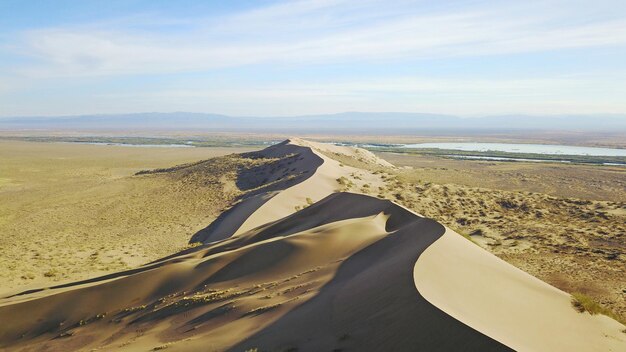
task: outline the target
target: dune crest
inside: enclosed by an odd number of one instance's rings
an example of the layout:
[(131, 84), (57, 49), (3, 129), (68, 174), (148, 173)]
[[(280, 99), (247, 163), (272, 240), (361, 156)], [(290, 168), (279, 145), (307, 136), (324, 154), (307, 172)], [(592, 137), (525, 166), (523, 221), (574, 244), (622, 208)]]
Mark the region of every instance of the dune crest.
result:
[(582, 314), (573, 309), (570, 295), (520, 270), (469, 242), (450, 229), (446, 229), (445, 234), (421, 255), (414, 267), (414, 276), (417, 289), (427, 300), (449, 315), (518, 351), (622, 351), (626, 346), (626, 335), (622, 324), (606, 316)]
[[(624, 326), (608, 318), (578, 313), (572, 308), (567, 294), (505, 263), (431, 219), (427, 219), (395, 203), (362, 194), (342, 192), (338, 180), (358, 173), (360, 182), (376, 185), (380, 177), (375, 173), (342, 164), (328, 155), (338, 154), (384, 168), (388, 164), (366, 151), (292, 139), (245, 156), (251, 158), (271, 158), (279, 161), (240, 178), (238, 186), (250, 192), (191, 240), (203, 244), (132, 270), (41, 290), (30, 291), (0, 299), (0, 321), (10, 323), (0, 325), (0, 347), (9, 350), (135, 350), (166, 349), (176, 351), (221, 350), (238, 351), (253, 349), (315, 351), (325, 350), (408, 351), (418, 350), (439, 351), (477, 350), (481, 351), (540, 350), (620, 351), (626, 348), (626, 335), (620, 331)], [(262, 181), (263, 187), (244, 181), (249, 178)]]
[[(277, 189), (272, 189), (245, 199), (228, 211), (219, 219), (191, 240), (205, 243), (235, 235), (235, 236), (268, 222), (277, 220), (293, 213), (297, 208), (307, 206), (339, 190), (341, 185), (336, 180), (342, 177), (347, 177), (356, 172), (365, 172), (359, 169), (345, 165), (323, 154), (324, 152), (341, 154), (353, 158), (359, 158), (374, 165), (389, 167), (394, 167), (366, 150), (313, 142), (294, 137), (258, 152), (246, 154), (250, 157), (277, 158), (286, 160), (284, 168), (279, 170), (270, 170), (270, 174), (279, 174), (279, 177), (292, 177), (292, 181)], [(380, 177), (367, 172), (366, 181), (376, 184), (381, 184)]]

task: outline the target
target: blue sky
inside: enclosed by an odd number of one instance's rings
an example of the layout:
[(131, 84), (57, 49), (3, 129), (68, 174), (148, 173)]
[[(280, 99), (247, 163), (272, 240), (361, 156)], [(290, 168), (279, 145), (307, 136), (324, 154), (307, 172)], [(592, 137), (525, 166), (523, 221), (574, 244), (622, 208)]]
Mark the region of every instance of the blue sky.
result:
[(193, 111), (256, 116), (313, 114), (352, 111), (393, 111), (443, 113), (471, 116), (518, 113), (529, 114), (565, 114), (626, 113), (626, 0), (462, 1), (352, 1), (330, 0), (308, 1), (155, 1), (144, 0), (74, 1), (36, 1), (0, 0), (0, 116), (66, 115), (106, 113)]

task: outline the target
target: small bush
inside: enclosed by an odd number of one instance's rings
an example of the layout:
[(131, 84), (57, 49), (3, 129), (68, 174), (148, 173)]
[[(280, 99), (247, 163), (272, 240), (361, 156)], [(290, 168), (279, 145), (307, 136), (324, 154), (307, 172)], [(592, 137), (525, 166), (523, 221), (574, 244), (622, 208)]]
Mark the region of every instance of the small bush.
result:
[(350, 182), (346, 177), (342, 176), (341, 177), (336, 179), (336, 180), (340, 185), (344, 186), (348, 185), (349, 181)]
[(58, 275), (58, 271), (54, 269), (48, 271), (43, 274), (45, 278), (46, 277), (54, 277)]
[(609, 317), (626, 325), (626, 320), (609, 309), (604, 307), (597, 303), (594, 299), (590, 297), (585, 294), (578, 292), (573, 292), (572, 295), (572, 305), (575, 309), (581, 313), (587, 312), (593, 315), (597, 314), (601, 314)]
[(483, 230), (481, 229), (477, 229), (473, 231), (468, 235), (473, 236), (483, 236), (484, 234)]
[(181, 250), (185, 250), (201, 246), (204, 243), (200, 242), (192, 242), (182, 247)]
[(167, 343), (162, 345), (152, 348), (154, 349), (151, 350), (155, 351), (162, 350), (169, 348), (171, 345), (171, 343)]
[(247, 313), (244, 315), (259, 315), (271, 310), (278, 308), (280, 305), (281, 307), (281, 303), (279, 303), (275, 304), (266, 306), (259, 307), (251, 310)]

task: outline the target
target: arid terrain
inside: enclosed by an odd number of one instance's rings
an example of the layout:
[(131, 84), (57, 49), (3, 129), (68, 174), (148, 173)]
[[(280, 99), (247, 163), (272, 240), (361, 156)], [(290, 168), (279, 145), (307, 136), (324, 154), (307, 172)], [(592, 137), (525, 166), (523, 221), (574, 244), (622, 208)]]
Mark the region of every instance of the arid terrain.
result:
[(0, 352), (514, 352), (626, 352), (626, 1), (471, 1), (294, 0), (174, 1), (0, 1)]
[(619, 187), (624, 175), (620, 168), (558, 167), (521, 163), (488, 163), (381, 154), (382, 159), (364, 150), (315, 143), (295, 138), (259, 152), (235, 154), (246, 150), (231, 148), (138, 148), (10, 141), (0, 144), (3, 183), (0, 189), (2, 259), (4, 296), (0, 301), (0, 319), (20, 316), (0, 330), (0, 347), (21, 350), (198, 350), (373, 350), (454, 349), (493, 350), (577, 350), (618, 351), (626, 345), (624, 321), (626, 208)]
[(213, 220), (236, 194), (227, 185), (231, 183), (240, 163), (227, 157), (215, 159), (210, 172), (202, 173), (201, 178), (133, 177), (135, 173), (145, 169), (161, 168), (248, 150), (243, 148), (142, 148), (52, 143), (34, 143), (14, 141), (0, 141), (0, 268), (0, 292), (52, 284), (60, 281), (75, 280), (138, 266), (172, 253), (188, 245), (190, 236)]
[(407, 172), (403, 174), (410, 180), (443, 184), (453, 184), (507, 191), (540, 193), (561, 198), (575, 198), (587, 200), (595, 200), (621, 202), (626, 201), (626, 168), (613, 166), (587, 165), (577, 164), (573, 165), (553, 163), (472, 161), (418, 155), (386, 153), (377, 153), (380, 157), (400, 167), (408, 166), (414, 168), (414, 172)]
[(518, 267), (567, 292), (579, 292), (589, 295), (622, 316), (626, 316), (626, 192), (626, 169), (622, 167), (605, 167), (578, 165), (548, 165), (537, 163), (463, 161), (381, 153), (380, 156), (403, 168), (391, 173), (385, 188), (378, 191), (383, 197), (393, 199), (419, 213), (438, 220), (460, 233), (469, 235), (479, 245)]

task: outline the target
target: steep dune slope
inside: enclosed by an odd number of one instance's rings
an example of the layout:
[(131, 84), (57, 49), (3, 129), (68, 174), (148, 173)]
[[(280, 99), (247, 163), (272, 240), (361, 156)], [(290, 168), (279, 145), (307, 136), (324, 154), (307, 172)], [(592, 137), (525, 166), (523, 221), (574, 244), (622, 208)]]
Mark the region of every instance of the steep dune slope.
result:
[(568, 295), (510, 266), (437, 223), (389, 201), (358, 194), (338, 192), (337, 179), (358, 172), (363, 182), (377, 183), (377, 175), (343, 165), (325, 155), (339, 152), (385, 167), (385, 163), (355, 150), (292, 139), (247, 157), (277, 158), (281, 162), (240, 177), (241, 187), (250, 186), (247, 195), (191, 240), (204, 244), (137, 269), (77, 283), (28, 292), (0, 299), (0, 347), (9, 350), (144, 350), (167, 348), (174, 351), (219, 350), (348, 350), (447, 351), (470, 350), (620, 351), (626, 348), (624, 326), (608, 318), (578, 313), (571, 306)]
[(337, 179), (348, 176), (360, 171), (364, 177), (363, 181), (376, 185), (381, 183), (379, 176), (346, 165), (326, 156), (322, 152), (342, 154), (349, 157), (360, 158), (368, 162), (384, 167), (393, 167), (392, 165), (378, 158), (366, 150), (317, 143), (296, 138), (292, 138), (283, 142), (260, 151), (246, 154), (247, 157), (258, 158), (277, 158), (285, 162), (268, 169), (259, 170), (259, 173), (266, 175), (267, 182), (275, 182), (275, 187), (265, 187), (259, 192), (252, 192), (241, 201), (223, 214), (207, 228), (193, 236), (192, 241), (206, 243), (242, 233), (270, 221), (274, 221), (293, 213), (297, 207), (305, 207), (340, 189)]
[(414, 275), (417, 289), (430, 302), (451, 316), (519, 351), (620, 351), (626, 349), (626, 336), (623, 325), (606, 316), (582, 314), (572, 308), (570, 295), (522, 271), (481, 249), (447, 228), (445, 234), (424, 252), (415, 265)]
[(237, 351), (260, 346), (269, 350), (296, 347), (305, 350), (331, 350), (337, 348), (410, 350), (417, 347), (451, 350), (466, 346), (483, 350), (508, 350), (505, 346), (470, 328), (440, 311), (421, 297), (415, 288), (411, 273), (418, 255), (445, 232), (445, 228), (432, 220), (421, 218), (390, 202), (348, 193), (335, 193), (296, 214), (182, 256), (112, 278), (55, 289), (38, 299), (16, 296), (13, 300), (28, 299), (0, 307), (0, 318), (14, 317), (10, 326), (3, 329), (0, 341), (21, 348), (24, 340), (25, 350), (103, 347), (137, 349), (157, 346), (163, 342), (173, 340), (172, 349), (199, 350), (210, 341), (217, 350), (229, 349)]

